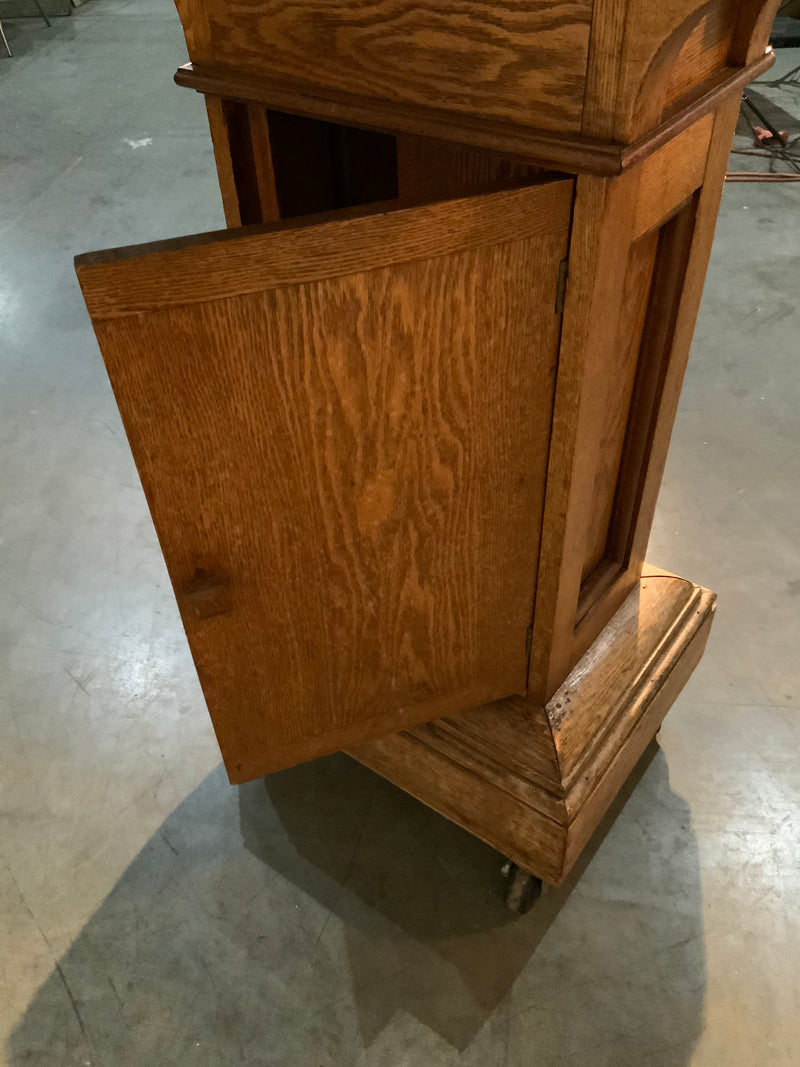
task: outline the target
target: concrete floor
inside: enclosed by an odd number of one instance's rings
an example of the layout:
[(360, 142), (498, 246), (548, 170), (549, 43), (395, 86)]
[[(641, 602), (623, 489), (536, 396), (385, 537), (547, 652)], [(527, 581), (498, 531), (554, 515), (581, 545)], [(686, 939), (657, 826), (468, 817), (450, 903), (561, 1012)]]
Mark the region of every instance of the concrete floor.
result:
[(0, 437), (2, 520), (0, 566), (0, 774), (0, 1026), (8, 1065), (348, 1065), (432, 1067), (800, 1064), (800, 533), (800, 309), (800, 186), (729, 185), (653, 538), (650, 559), (719, 590), (720, 606), (707, 656), (665, 723), (661, 750), (635, 774), (627, 804), (592, 845), (579, 879), (547, 895), (528, 917), (513, 920), (501, 904), (497, 854), (344, 757), (333, 757), (236, 789), (227, 784), (133, 464), (72, 270), (73, 253), (222, 226), (222, 216), (202, 101), (169, 80), (186, 49), (169, 0), (95, 0), (70, 19), (6, 23), (15, 58), (1, 61)]

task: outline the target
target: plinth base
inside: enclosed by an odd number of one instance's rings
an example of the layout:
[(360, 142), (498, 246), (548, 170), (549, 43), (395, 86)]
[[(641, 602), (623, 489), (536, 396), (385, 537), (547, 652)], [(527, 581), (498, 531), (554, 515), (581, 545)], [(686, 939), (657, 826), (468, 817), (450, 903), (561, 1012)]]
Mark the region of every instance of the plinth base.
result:
[(519, 696), (356, 746), (350, 755), (499, 850), (516, 864), (554, 886), (566, 878), (586, 843), (651, 739), (702, 655), (714, 615), (716, 594), (687, 580), (647, 566), (640, 583), (544, 708)]

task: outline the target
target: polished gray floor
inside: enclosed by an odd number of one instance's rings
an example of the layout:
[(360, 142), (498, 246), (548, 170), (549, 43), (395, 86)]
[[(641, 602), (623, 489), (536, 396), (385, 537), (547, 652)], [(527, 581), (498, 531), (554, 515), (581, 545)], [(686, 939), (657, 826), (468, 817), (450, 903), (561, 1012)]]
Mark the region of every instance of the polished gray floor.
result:
[(221, 226), (222, 218), (202, 100), (171, 85), (172, 70), (186, 58), (179, 25), (169, 0), (94, 0), (71, 19), (6, 23), (15, 58), (0, 61), (0, 480), (0, 1025), (6, 1062), (13, 1065), (201, 1065), (477, 1067), (800, 1064), (800, 360), (800, 186), (736, 185), (726, 190), (709, 280), (651, 546), (650, 559), (719, 590), (720, 606), (707, 657), (664, 724), (662, 744), (638, 769), (615, 821), (608, 820), (570, 886), (547, 894), (529, 916), (514, 920), (501, 904), (497, 854), (340, 755), (236, 789), (225, 780), (141, 490), (70, 263), (74, 253)]

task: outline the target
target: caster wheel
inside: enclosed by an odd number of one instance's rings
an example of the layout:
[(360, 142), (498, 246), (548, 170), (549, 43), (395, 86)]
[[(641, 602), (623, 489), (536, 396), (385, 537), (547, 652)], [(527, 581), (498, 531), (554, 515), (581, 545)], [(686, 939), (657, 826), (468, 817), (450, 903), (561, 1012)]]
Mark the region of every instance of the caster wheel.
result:
[(506, 879), (505, 900), (507, 907), (513, 912), (521, 915), (527, 913), (535, 902), (540, 897), (542, 890), (542, 881), (536, 876), (508, 861), (502, 868), (502, 872)]

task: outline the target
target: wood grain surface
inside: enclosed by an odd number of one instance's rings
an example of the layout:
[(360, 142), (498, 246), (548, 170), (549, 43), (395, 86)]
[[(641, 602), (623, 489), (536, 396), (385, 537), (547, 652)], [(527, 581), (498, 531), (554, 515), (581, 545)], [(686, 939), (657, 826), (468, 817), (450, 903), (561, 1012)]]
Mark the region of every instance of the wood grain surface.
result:
[(175, 83), (209, 95), (232, 100), (259, 102), (270, 108), (374, 130), (399, 132), (472, 147), (532, 165), (553, 167), (569, 173), (615, 175), (641, 161), (672, 138), (772, 66), (774, 54), (761, 52), (744, 67), (727, 66), (714, 74), (679, 102), (664, 109), (661, 120), (628, 144), (592, 135), (534, 129), (517, 123), (480, 115), (467, 115), (437, 107), (400, 103), (332, 89), (323, 93), (290, 77), (275, 78), (199, 63), (182, 65), (175, 73)]
[(230, 776), (235, 782), (431, 718), (524, 691), (560, 319), (554, 305), (557, 265), (566, 252), (571, 181), (463, 200), (459, 211), (450, 203), (221, 239), (205, 238), (86, 259), (78, 270), (177, 596), (185, 627)]
[[(731, 39), (735, 16), (728, 0), (665, 0), (655, 5), (638, 0), (596, 0), (588, 67), (582, 131), (587, 134), (630, 144), (657, 124), (667, 104), (698, 86), (717, 68), (725, 65), (726, 55), (725, 43)], [(706, 35), (698, 40), (698, 26), (703, 26)]]
[[(621, 722), (640, 688), (651, 680), (653, 663), (659, 660), (678, 632), (696, 616), (704, 590), (681, 578), (659, 574), (641, 578), (603, 633), (590, 647), (547, 704), (546, 711), (552, 731), (564, 791), (569, 792), (576, 785), (578, 790), (570, 799), (570, 809), (575, 812), (592, 786), (592, 775), (602, 774), (594, 758), (602, 748), (605, 735), (623, 733), (633, 727), (633, 721)], [(595, 764), (594, 772), (587, 773), (588, 764)], [(613, 643), (613, 661), (608, 652)]]
[(602, 459), (598, 449), (607, 415), (604, 403), (610, 371), (616, 359), (623, 300), (622, 280), (627, 270), (638, 190), (638, 173), (629, 172), (616, 179), (602, 179), (589, 175), (577, 178), (569, 268), (550, 453), (528, 695), (544, 704), (585, 649), (577, 651), (574, 637), (580, 587), (594, 519), (593, 496), (597, 468)]
[(685, 269), (681, 274), (681, 284), (674, 294), (677, 301), (673, 330), (670, 339), (660, 400), (653, 424), (645, 474), (641, 488), (636, 524), (632, 534), (631, 563), (636, 567), (644, 560), (658, 494), (661, 485), (673, 423), (676, 413), (709, 260), (732, 138), (739, 112), (740, 98), (738, 94), (729, 97), (715, 112), (713, 131), (706, 162), (703, 184), (696, 196), (695, 218)]
[(227, 119), (225, 102), (218, 96), (207, 94), (205, 98), (206, 107), (226, 225), (230, 227), (238, 227), (242, 225), (242, 220), (233, 162), (235, 146), (231, 144), (231, 132)]
[[(456, 112), (493, 116), (551, 129), (579, 130), (592, 5), (590, 0), (472, 0), (467, 4), (451, 0), (422, 0), (412, 6), (399, 0), (379, 0), (361, 5), (328, 0), (322, 9), (317, 0), (210, 0), (205, 6), (214, 63), (242, 70), (301, 79), (318, 88), (351, 91), (371, 97), (443, 107)], [(206, 57), (194, 54), (190, 46), (190, 58), (195, 61)]]
[(714, 615), (716, 596), (710, 591), (657, 568), (645, 567), (645, 575), (546, 707), (537, 708), (521, 700), (508, 700), (361, 744), (350, 751), (354, 757), (476, 835), (524, 868), (555, 885), (562, 883), (643, 752), (702, 655)]
[(204, 63), (195, 62), (181, 65), (174, 74), (175, 83), (202, 93), (233, 100), (259, 102), (270, 109), (337, 122), (372, 130), (405, 133), (473, 147), (536, 165), (551, 164), (572, 174), (584, 170), (605, 174), (619, 173), (624, 145), (556, 130), (545, 130), (495, 117), (447, 110), (444, 106), (426, 105), (369, 97), (357, 92), (319, 88), (289, 76), (271, 76), (266, 72), (256, 73)]
[(602, 420), (598, 420), (598, 435), (595, 467), (587, 515), (582, 584), (607, 555), (608, 540), (630, 405), (650, 291), (659, 233), (653, 231), (631, 244), (622, 283), (623, 289), (616, 343), (610, 350), (607, 374), (597, 384), (597, 403), (604, 413)]
[(648, 158), (641, 165), (634, 232), (636, 238), (662, 224), (678, 205), (687, 200), (703, 183), (707, 156), (714, 123), (714, 114), (707, 114)]
[[(549, 884), (558, 885), (562, 879), (567, 833), (564, 817), (552, 818), (511, 789), (501, 787), (488, 770), (479, 770), (463, 760), (455, 745), (449, 753), (433, 747), (415, 731), (405, 731), (361, 744), (348, 752), (357, 760), (490, 845), (525, 869), (534, 873)], [(546, 805), (555, 799), (542, 791), (542, 803)], [(500, 762), (495, 769), (500, 776), (509, 774)], [(564, 811), (562, 800), (558, 806)]]
[[(658, 487), (678, 395), (673, 384), (682, 380), (691, 336), (679, 327), (682, 305), (694, 307), (699, 295), (691, 265), (710, 252), (708, 231), (700, 244), (694, 237), (695, 218), (704, 231), (711, 223), (710, 215), (695, 211), (697, 197), (712, 204), (710, 182), (718, 199), (722, 178), (718, 164), (708, 167), (724, 137), (719, 118), (739, 103), (734, 93), (713, 116), (703, 116), (615, 180), (582, 175), (577, 181), (570, 258), (570, 276), (566, 299), (554, 417), (528, 696), (544, 703), (617, 610), (638, 578), (652, 521)], [(653, 249), (630, 251), (657, 226), (661, 231), (652, 269), (648, 266)], [(620, 450), (619, 418), (625, 410), (624, 444)], [(632, 365), (637, 366), (632, 393), (629, 384)], [(644, 259), (639, 270), (630, 255)]]
[(640, 684), (629, 689), (629, 698), (623, 704), (612, 728), (598, 736), (599, 743), (591, 757), (592, 773), (579, 776), (565, 798), (569, 822), (562, 878), (569, 872), (608, 808), (655, 734), (703, 655), (714, 619), (717, 595), (707, 589), (696, 587), (700, 595), (694, 597), (691, 610), (683, 614), (679, 625), (673, 626), (672, 632), (649, 662), (649, 668), (640, 676)]
[(244, 229), (221, 231), (76, 256), (76, 270), (92, 319), (119, 318), (194, 303), (201, 303), (405, 263), (473, 248), (562, 231), (568, 228), (573, 184), (568, 179), (541, 185), (480, 194), (406, 209), (399, 201), (282, 221)]
[(485, 152), (479, 152), (463, 146), (446, 144), (425, 138), (400, 135), (397, 139), (397, 176), (399, 193), (402, 198), (449, 197), (463, 195), (463, 190), (476, 188), (482, 185), (513, 180), (530, 182), (552, 180), (553, 175), (544, 173), (537, 175), (537, 168)]
[(663, 100), (665, 107), (679, 100), (695, 87), (726, 66), (730, 51), (740, 0), (719, 0), (707, 7), (700, 19), (684, 41), (670, 69)]

